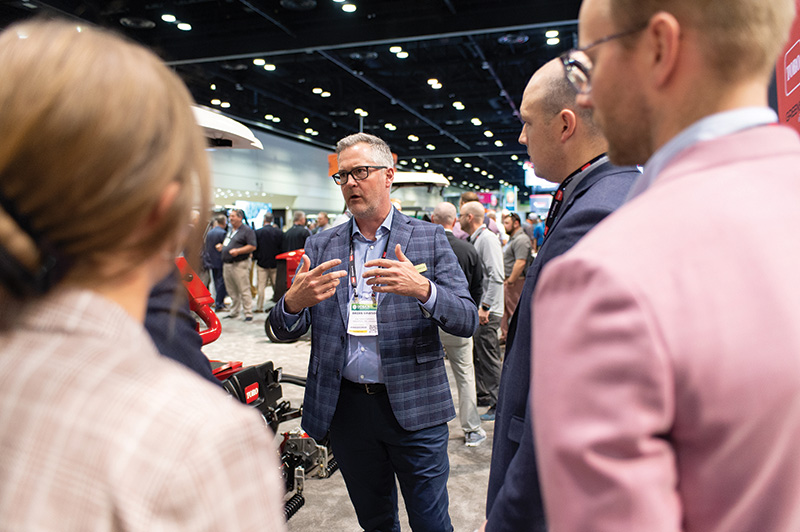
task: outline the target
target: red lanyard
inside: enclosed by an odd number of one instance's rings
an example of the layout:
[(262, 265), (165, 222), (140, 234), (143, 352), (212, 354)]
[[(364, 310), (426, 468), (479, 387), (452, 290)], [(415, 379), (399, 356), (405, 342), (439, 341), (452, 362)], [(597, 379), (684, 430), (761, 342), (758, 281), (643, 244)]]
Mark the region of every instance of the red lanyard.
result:
[(554, 223), (559, 213), (564, 200), (565, 190), (575, 176), (586, 170), (606, 155), (603, 153), (588, 162), (580, 168), (571, 174), (562, 182), (553, 198), (545, 223), (544, 233), (545, 237), (549, 234), (550, 229)]

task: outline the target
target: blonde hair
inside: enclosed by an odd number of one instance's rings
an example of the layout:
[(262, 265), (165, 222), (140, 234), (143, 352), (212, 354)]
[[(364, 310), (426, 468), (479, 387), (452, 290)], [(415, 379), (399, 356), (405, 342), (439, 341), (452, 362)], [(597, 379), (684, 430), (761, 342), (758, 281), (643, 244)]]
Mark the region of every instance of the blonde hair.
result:
[[(27, 268), (40, 266), (43, 242), (54, 249), (62, 264), (69, 264), (68, 279), (80, 283), (109, 281), (170, 246), (176, 251), (183, 243), (193, 207), (205, 210), (209, 200), (209, 173), (204, 139), (191, 110), (192, 99), (180, 79), (149, 50), (98, 28), (60, 21), (34, 21), (13, 25), (0, 34), (0, 69), (5, 77), (0, 89), (0, 197), (8, 208), (0, 216), (0, 245)], [(164, 192), (173, 182), (179, 186), (175, 199), (169, 205), (160, 205)], [(21, 233), (30, 235), (25, 244), (20, 243)]]
[(786, 41), (795, 13), (795, 0), (687, 0), (610, 0), (611, 16), (619, 31), (634, 28), (643, 24), (659, 11), (671, 13), (680, 23), (695, 29), (703, 43), (702, 49), (709, 67), (713, 69), (722, 81), (729, 82), (747, 78), (756, 75), (766, 76), (772, 73), (776, 59)]

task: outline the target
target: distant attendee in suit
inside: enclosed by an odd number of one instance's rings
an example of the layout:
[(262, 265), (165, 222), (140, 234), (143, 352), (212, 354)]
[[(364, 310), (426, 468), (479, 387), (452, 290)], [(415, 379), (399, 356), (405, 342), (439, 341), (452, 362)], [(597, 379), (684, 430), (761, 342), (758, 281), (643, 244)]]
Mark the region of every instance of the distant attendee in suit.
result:
[(536, 258), (528, 268), (518, 305), (509, 325), (494, 431), (493, 448), (487, 500), (487, 531), (547, 531), (535, 460), (529, 399), (531, 356), (531, 301), (541, 270), (550, 260), (566, 251), (623, 202), (635, 178), (640, 174), (633, 167), (619, 168), (611, 165), (605, 155), (607, 144), (590, 111), (576, 105), (576, 91), (566, 79), (560, 59), (546, 64), (533, 75), (524, 92), (520, 108), (524, 124), (518, 141), (527, 147), (530, 159), (541, 177), (560, 186), (556, 196), (562, 199), (551, 206), (550, 229)]
[(314, 231), (314, 234), (330, 229), (332, 227), (330, 223), (329, 217), (327, 213), (323, 211), (318, 213), (317, 218), (317, 226)]
[[(478, 446), (486, 440), (486, 433), (481, 427), (481, 422), (477, 406), (477, 401), (473, 355), (473, 338), (463, 338), (440, 330), (440, 339), (446, 351), (456, 383), (458, 395), (459, 418), (465, 437), (465, 446)], [(457, 215), (455, 206), (448, 202), (442, 202), (435, 208), (431, 221), (442, 226), (468, 283), (470, 294), (477, 307), (477, 303), (481, 301), (482, 291), (483, 269), (478, 254), (473, 245), (454, 236), (452, 230)]]
[(306, 215), (304, 211), (299, 210), (294, 212), (293, 219), (293, 226), (285, 232), (283, 240), (283, 251), (293, 251), (299, 249), (303, 249), (306, 241), (311, 234), (309, 230), (306, 226)]
[[(533, 419), (546, 508), (552, 530), (725, 531), (781, 532), (800, 529), (800, 461), (796, 442), (800, 440), (800, 240), (800, 139), (794, 130), (775, 124), (777, 117), (768, 106), (768, 84), (795, 14), (795, 0), (753, 0), (644, 2), (637, 0), (584, 0), (580, 10), (579, 41), (583, 49), (564, 56), (568, 74), (580, 92), (577, 103), (590, 107), (608, 139), (610, 160), (619, 164), (644, 163), (644, 174), (631, 191), (629, 200), (562, 257), (551, 262), (539, 280), (534, 306)], [(768, 198), (755, 223), (740, 211), (752, 198), (753, 190), (765, 191)]]
[(460, 220), (462, 228), (470, 234), (469, 242), (473, 244), (478, 254), (483, 271), (482, 295), (479, 304), (479, 326), (474, 336), (474, 359), (478, 405), (491, 407), (489, 411), (481, 417), (486, 420), (492, 420), (496, 403), (502, 367), (501, 350), (499, 342), (500, 324), (504, 309), (503, 292), (503, 253), (499, 238), (487, 228), (483, 222), (484, 216), (484, 207), (476, 201), (470, 201), (461, 206)]
[(212, 226), (207, 233), (204, 242), (203, 260), (206, 267), (211, 273), (211, 277), (214, 283), (215, 293), (215, 310), (219, 311), (224, 309), (225, 306), (224, 301), (227, 296), (227, 291), (225, 286), (221, 253), (217, 248), (217, 244), (222, 244), (226, 238), (227, 216), (222, 213), (216, 213), (212, 219)]
[(267, 284), (275, 288), (277, 265), (276, 257), (282, 250), (284, 233), (273, 224), (274, 218), (273, 213), (266, 213), (263, 218), (263, 226), (255, 231), (256, 239), (256, 249), (254, 253), (257, 270), (257, 299), (254, 312), (263, 312), (264, 308), (264, 295)]
[(300, 337), (313, 322), (311, 354), (304, 402), (303, 429), (314, 438), (321, 439), (328, 433), (361, 527), (370, 531), (399, 531), (396, 485), (399, 481), (412, 530), (451, 531), (446, 484), (449, 472), (447, 422), (455, 416), (438, 329), (460, 336), (471, 336), (477, 324), (477, 310), (469, 295), (467, 283), (442, 228), (409, 217), (391, 208), (390, 193), (395, 171), (389, 145), (375, 136), (359, 133), (344, 138), (337, 144), (338, 172), (333, 176), (353, 217), (352, 221), (309, 238), (300, 270), (269, 319), (276, 336), (287, 339)]

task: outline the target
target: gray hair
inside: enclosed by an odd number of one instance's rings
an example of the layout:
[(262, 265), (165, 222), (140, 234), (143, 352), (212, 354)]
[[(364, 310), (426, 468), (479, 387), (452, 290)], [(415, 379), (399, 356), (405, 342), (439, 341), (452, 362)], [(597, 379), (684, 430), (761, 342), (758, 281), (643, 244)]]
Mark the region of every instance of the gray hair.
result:
[(390, 167), (394, 167), (394, 161), (391, 150), (387, 143), (378, 137), (367, 133), (356, 133), (343, 138), (337, 143), (336, 150), (337, 159), (341, 152), (358, 144), (366, 144), (371, 147), (372, 155), (375, 162), (382, 166)]

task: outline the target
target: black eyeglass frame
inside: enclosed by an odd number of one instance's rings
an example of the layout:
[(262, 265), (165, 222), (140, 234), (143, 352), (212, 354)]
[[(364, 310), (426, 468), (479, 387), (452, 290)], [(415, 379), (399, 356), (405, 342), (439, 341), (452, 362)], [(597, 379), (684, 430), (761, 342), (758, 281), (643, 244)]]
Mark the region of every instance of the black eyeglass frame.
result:
[[(387, 166), (361, 165), (362, 166), (357, 166), (347, 172), (338, 172), (332, 175), (331, 177), (337, 185), (343, 185), (347, 183), (350, 177), (352, 177), (354, 181), (362, 181), (368, 178), (371, 173), (369, 169), (387, 169)], [(366, 174), (360, 178), (355, 175), (355, 172), (363, 169), (366, 169)]]
[[(566, 78), (575, 90), (580, 94), (588, 94), (591, 90), (591, 75), (593, 67), (590, 60), (586, 54), (586, 51), (599, 45), (613, 40), (629, 36), (642, 31), (648, 27), (649, 21), (637, 27), (604, 37), (595, 41), (584, 47), (571, 49), (561, 55), (560, 59), (564, 68)], [(580, 52), (590, 61), (590, 65), (587, 65), (574, 56)], [(576, 71), (580, 73), (581, 78)]]

